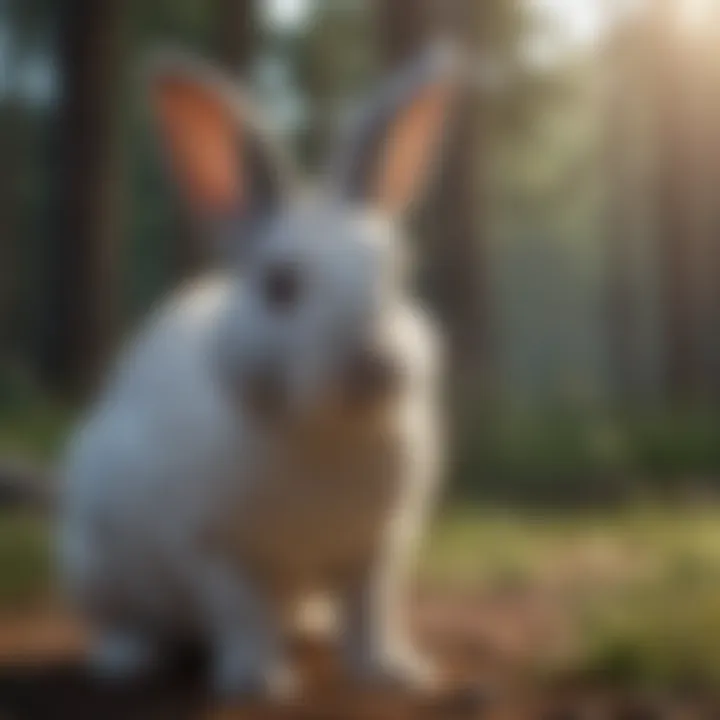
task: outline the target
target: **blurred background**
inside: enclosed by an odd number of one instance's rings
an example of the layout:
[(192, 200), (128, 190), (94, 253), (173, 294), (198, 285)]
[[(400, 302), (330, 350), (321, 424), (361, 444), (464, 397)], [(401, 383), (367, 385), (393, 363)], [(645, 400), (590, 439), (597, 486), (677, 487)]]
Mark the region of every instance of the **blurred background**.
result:
[[(716, 0), (291, 0), (104, 0), (0, 0), (0, 479), (52, 460), (70, 423), (125, 335), (167, 290), (205, 266), (205, 249), (162, 171), (138, 81), (145, 52), (168, 42), (213, 58), (256, 88), (309, 171), (320, 166), (332, 126), (376, 81), (440, 32), (457, 33), (476, 53), (480, 81), (457, 126), (439, 183), (413, 221), (421, 259), (419, 290), (445, 325), (450, 353), (449, 407), (455, 435), (446, 506), (429, 548), (423, 576), (431, 586), (483, 588), (481, 616), (499, 629), (492, 598), (516, 598), (519, 610), (508, 622), (532, 646), (532, 623), (557, 630), (556, 615), (573, 626), (573, 668), (610, 682), (715, 688), (720, 678), (720, 425), (720, 253), (720, 3)], [(40, 594), (46, 559), (36, 521), (8, 515), (0, 525), (0, 599), (9, 604)], [(548, 642), (527, 653), (547, 667)]]

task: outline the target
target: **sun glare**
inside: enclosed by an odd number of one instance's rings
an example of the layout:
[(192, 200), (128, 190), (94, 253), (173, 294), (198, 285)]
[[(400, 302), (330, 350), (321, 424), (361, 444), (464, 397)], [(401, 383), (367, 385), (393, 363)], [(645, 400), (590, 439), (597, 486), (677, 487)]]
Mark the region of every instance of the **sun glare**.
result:
[(281, 27), (292, 27), (301, 23), (309, 10), (310, 4), (307, 0), (269, 0), (266, 4), (264, 8), (268, 14), (271, 24), (275, 24)]
[(685, 28), (693, 30), (702, 29), (708, 23), (715, 21), (717, 17), (717, 7), (716, 0), (682, 0), (679, 7), (680, 17), (680, 21)]

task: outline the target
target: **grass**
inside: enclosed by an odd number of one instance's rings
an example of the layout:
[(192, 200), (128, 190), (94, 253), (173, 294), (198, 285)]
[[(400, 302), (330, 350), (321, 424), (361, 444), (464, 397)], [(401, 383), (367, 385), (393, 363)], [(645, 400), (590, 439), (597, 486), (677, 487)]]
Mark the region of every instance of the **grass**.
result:
[[(720, 507), (688, 508), (629, 508), (624, 510), (550, 514), (498, 512), (465, 507), (447, 511), (438, 521), (425, 552), (421, 572), (424, 583), (442, 588), (444, 592), (460, 594), (471, 591), (488, 597), (509, 592), (520, 598), (549, 597), (572, 632), (573, 643), (561, 656), (541, 647), (531, 666), (545, 681), (583, 680), (614, 687), (711, 690), (720, 686)], [(27, 516), (0, 516), (0, 610), (16, 609), (46, 597), (50, 583), (47, 532), (41, 521)]]
[(471, 506), (450, 509), (441, 516), (426, 555), (426, 570), (430, 575), (469, 582), (492, 583), (499, 573), (514, 568), (523, 575), (525, 581), (534, 583), (572, 558), (584, 559), (592, 566), (602, 553), (607, 561), (614, 556), (617, 561), (616, 572), (622, 575), (623, 565), (636, 569), (639, 563), (655, 576), (704, 575), (710, 570), (720, 578), (720, 507), (665, 507), (645, 505), (611, 509), (565, 512), (523, 511), (479, 509)]
[(459, 511), (441, 522), (428, 551), (424, 571), (431, 581), (460, 588), (477, 587), (489, 593), (510, 589), (518, 594), (550, 596), (571, 629), (574, 643), (562, 656), (538, 654), (535, 669), (547, 680), (582, 680), (604, 685), (649, 689), (712, 690), (720, 686), (720, 508), (643, 508), (609, 512), (532, 515), (490, 514)]
[(646, 587), (626, 589), (597, 609), (586, 622), (581, 653), (574, 660), (557, 669), (561, 675), (625, 687), (655, 690), (711, 691), (720, 686), (720, 584), (716, 578), (681, 585), (674, 581), (651, 584)]

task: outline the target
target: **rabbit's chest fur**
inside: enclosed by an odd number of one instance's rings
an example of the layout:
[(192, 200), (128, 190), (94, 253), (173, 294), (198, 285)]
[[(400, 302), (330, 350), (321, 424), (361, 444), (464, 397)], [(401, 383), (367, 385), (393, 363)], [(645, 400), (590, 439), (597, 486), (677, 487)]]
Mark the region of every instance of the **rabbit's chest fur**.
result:
[(402, 439), (398, 428), (379, 428), (360, 437), (338, 430), (330, 430), (324, 439), (299, 437), (276, 451), (243, 487), (236, 505), (237, 511), (229, 517), (223, 531), (227, 535), (226, 544), (231, 544), (244, 562), (271, 576), (273, 580), (305, 582), (323, 580), (343, 571), (344, 566), (362, 561), (372, 550), (372, 546), (388, 516), (392, 503), (400, 491)]
[(273, 582), (307, 584), (326, 581), (352, 564), (366, 560), (397, 508), (415, 507), (410, 498), (427, 489), (406, 470), (408, 461), (417, 462), (428, 449), (432, 426), (421, 419), (432, 415), (422, 393), (413, 393), (413, 413), (401, 406), (390, 408), (383, 423), (352, 430), (331, 422), (325, 429), (278, 439), (237, 424), (236, 407), (218, 388), (206, 365), (207, 327), (226, 294), (222, 284), (210, 285), (156, 321), (148, 334), (132, 352), (114, 387), (75, 439), (66, 470), (67, 485), (62, 516), (62, 548), (65, 576), (77, 595), (89, 594), (112, 598), (112, 602), (156, 607), (166, 615), (168, 599), (174, 609), (182, 607), (182, 591), (190, 598), (204, 556), (219, 552)]

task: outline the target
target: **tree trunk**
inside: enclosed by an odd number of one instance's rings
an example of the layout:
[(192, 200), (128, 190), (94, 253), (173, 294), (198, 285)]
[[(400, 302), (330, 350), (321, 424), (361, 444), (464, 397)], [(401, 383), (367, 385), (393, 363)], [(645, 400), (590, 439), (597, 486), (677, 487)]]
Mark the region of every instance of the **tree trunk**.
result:
[(383, 65), (387, 68), (394, 68), (407, 61), (419, 50), (423, 43), (427, 39), (429, 19), (422, 0), (375, 0), (375, 12), (378, 42)]
[(689, 86), (687, 73), (691, 70), (681, 49), (673, 15), (677, 5), (670, 0), (658, 0), (655, 10), (653, 43), (654, 63), (655, 112), (657, 120), (656, 200), (661, 313), (665, 360), (664, 378), (669, 400), (674, 404), (685, 404), (697, 399), (701, 392), (702, 361), (699, 343), (698, 285), (696, 231), (693, 215), (693, 172), (691, 148), (694, 140), (689, 132)]
[(0, 110), (0, 155), (3, 159), (0, 172), (0, 363), (6, 351), (11, 351), (13, 308), (17, 287), (17, 277), (18, 269), (16, 261), (17, 237), (17, 222), (18, 204), (17, 181), (19, 175), (17, 146), (19, 139), (19, 122), (20, 111), (14, 98), (9, 98)]
[(485, 132), (481, 99), (466, 98), (464, 110), (455, 122), (453, 137), (447, 146), (445, 159), (438, 183), (438, 192), (428, 210), (431, 234), (428, 240), (430, 282), (441, 319), (447, 331), (450, 345), (450, 369), (462, 392), (466, 392), (469, 384), (478, 389), (489, 390), (493, 371), (491, 334), (489, 322), (489, 312), (487, 253), (486, 198), (484, 191), (482, 156), (485, 148)]
[(27, 149), (26, 119), (18, 93), (18, 81), (20, 58), (17, 39), (9, 33), (0, 54), (0, 82), (4, 89), (4, 96), (0, 108), (0, 197), (0, 364), (9, 356), (15, 355), (22, 343), (17, 336), (17, 311), (20, 288), (21, 263), (19, 259), (19, 224), (21, 208), (22, 162), (23, 154)]
[(638, 138), (633, 132), (633, 101), (637, 95), (636, 72), (633, 51), (635, 36), (627, 21), (620, 18), (621, 4), (616, 0), (607, 0), (606, 5), (608, 25), (613, 28), (605, 56), (606, 73), (602, 96), (604, 123), (604, 161), (605, 197), (604, 230), (606, 249), (607, 295), (606, 299), (610, 389), (615, 401), (623, 406), (638, 393), (638, 345), (639, 327), (635, 232), (637, 228), (635, 207), (640, 201), (638, 190), (631, 181), (634, 157), (633, 149)]
[(118, 317), (118, 273), (119, 263), (117, 199), (118, 183), (118, 122), (122, 108), (122, 0), (66, 0), (59, 14), (60, 28), (58, 58), (62, 89), (56, 123), (53, 225), (50, 229), (49, 266), (49, 313), (44, 361), (45, 376), (51, 388), (59, 394), (80, 397), (94, 385), (114, 339)]
[(713, 400), (716, 405), (720, 400), (720, 338), (717, 331), (718, 319), (720, 312), (720, 91), (720, 6), (715, 5), (712, 9), (712, 14), (707, 26), (706, 45), (706, 65), (701, 71), (705, 81), (704, 96), (708, 104), (705, 141), (707, 166), (705, 180), (706, 184), (704, 196), (708, 211), (708, 222), (706, 244), (708, 279), (707, 303), (703, 330), (709, 359), (708, 373), (712, 390)]
[(258, 19), (258, 6), (256, 0), (216, 0), (216, 41), (217, 53), (220, 61), (233, 72), (242, 75), (246, 74), (254, 58), (257, 42), (259, 26)]

